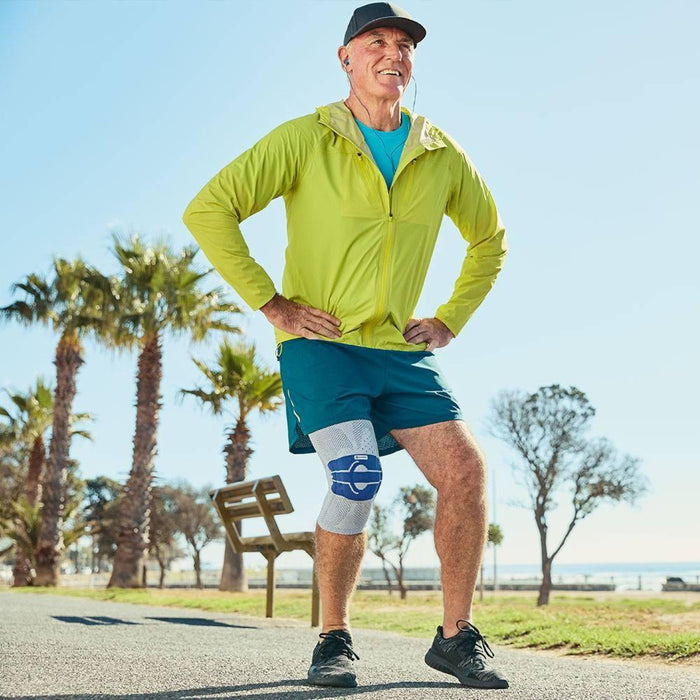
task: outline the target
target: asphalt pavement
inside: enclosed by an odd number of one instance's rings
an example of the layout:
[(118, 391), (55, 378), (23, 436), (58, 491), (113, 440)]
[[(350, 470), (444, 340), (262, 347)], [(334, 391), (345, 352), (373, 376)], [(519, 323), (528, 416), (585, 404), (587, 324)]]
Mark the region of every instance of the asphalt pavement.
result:
[(0, 698), (92, 698), (102, 700), (205, 700), (217, 698), (297, 699), (328, 698), (357, 695), (364, 699), (499, 698), (507, 699), (568, 700), (607, 698), (618, 700), (700, 699), (700, 675), (676, 668), (657, 668), (599, 658), (578, 658), (503, 648), (491, 643), (496, 655), (493, 664), (509, 678), (510, 688), (503, 690), (479, 690), (462, 687), (457, 681), (426, 666), (422, 660), (431, 640), (404, 637), (391, 633), (353, 629), (355, 647), (361, 658), (357, 663), (358, 689), (325, 689), (307, 685), (305, 678), (318, 631), (298, 621), (261, 619), (231, 614), (115, 603), (40, 594), (0, 592)]

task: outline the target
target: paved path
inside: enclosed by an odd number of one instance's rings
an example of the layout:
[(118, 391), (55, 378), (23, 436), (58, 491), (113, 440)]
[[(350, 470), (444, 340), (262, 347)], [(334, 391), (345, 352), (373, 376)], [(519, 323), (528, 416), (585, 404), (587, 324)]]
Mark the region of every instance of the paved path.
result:
[(583, 659), (494, 647), (497, 663), (512, 684), (508, 690), (477, 690), (465, 688), (424, 664), (423, 657), (430, 640), (356, 629), (354, 642), (362, 661), (358, 662), (358, 689), (319, 689), (304, 683), (316, 632), (297, 621), (272, 621), (229, 614), (93, 601), (79, 598), (2, 592), (0, 596), (0, 698), (93, 698), (103, 700), (254, 698), (262, 700), (328, 698), (355, 694), (366, 700), (383, 699), (480, 698), (572, 700), (598, 698), (642, 700), (677, 698), (700, 698), (700, 676), (678, 669), (654, 669), (602, 659)]

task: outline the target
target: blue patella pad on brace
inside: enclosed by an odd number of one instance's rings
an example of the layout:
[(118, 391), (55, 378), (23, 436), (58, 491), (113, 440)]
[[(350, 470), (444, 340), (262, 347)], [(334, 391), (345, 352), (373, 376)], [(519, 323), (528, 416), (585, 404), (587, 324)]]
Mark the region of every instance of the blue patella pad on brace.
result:
[(382, 478), (382, 472), (379, 457), (369, 454), (355, 454), (341, 457), (328, 463), (328, 468), (331, 472), (332, 480), (331, 491), (335, 494), (356, 501), (366, 501), (375, 497), (381, 484)]

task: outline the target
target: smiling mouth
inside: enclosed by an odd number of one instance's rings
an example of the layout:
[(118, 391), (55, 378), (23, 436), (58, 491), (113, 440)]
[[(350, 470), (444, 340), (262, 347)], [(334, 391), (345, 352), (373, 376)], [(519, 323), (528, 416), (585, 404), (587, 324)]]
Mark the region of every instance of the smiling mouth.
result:
[(401, 73), (400, 71), (386, 72), (378, 71), (378, 74), (383, 75), (390, 75), (393, 77), (402, 77)]

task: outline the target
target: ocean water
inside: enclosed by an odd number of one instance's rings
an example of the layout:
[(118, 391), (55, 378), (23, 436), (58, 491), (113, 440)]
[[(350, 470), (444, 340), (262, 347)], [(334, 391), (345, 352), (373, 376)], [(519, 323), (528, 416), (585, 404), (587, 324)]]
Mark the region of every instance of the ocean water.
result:
[[(642, 590), (660, 590), (667, 576), (681, 577), (686, 583), (700, 583), (700, 562), (658, 562), (612, 563), (556, 564), (556, 559), (553, 566), (553, 583), (615, 583), (617, 590), (634, 590), (640, 588), (640, 577)], [(541, 577), (540, 565), (511, 565), (498, 566), (498, 580), (524, 580)], [(485, 580), (492, 578), (492, 562), (486, 561), (484, 571)]]
[[(671, 562), (595, 563), (557, 564), (556, 559), (553, 568), (553, 582), (566, 584), (587, 583), (614, 584), (616, 591), (660, 591), (668, 576), (680, 577), (687, 583), (700, 583), (700, 562)], [(498, 564), (498, 583), (517, 582), (540, 583), (540, 564)], [(276, 580), (278, 585), (291, 584), (311, 584), (311, 568), (281, 568), (276, 568)], [(439, 569), (434, 567), (410, 567), (405, 570), (405, 580), (426, 582), (439, 581)], [(194, 573), (188, 570), (171, 572), (166, 579), (171, 584), (194, 585)], [(217, 586), (220, 576), (220, 568), (205, 564), (201, 575), (206, 586)], [(368, 567), (362, 569), (360, 581), (385, 583), (382, 568)], [(264, 563), (253, 569), (249, 569), (249, 582), (265, 582)], [(488, 554), (484, 563), (484, 582), (488, 584), (492, 581), (493, 570), (492, 561)], [(88, 582), (83, 581), (80, 585), (105, 585), (107, 580), (100, 581), (98, 576), (92, 576)], [(63, 585), (72, 585), (70, 580), (77, 577), (64, 577)], [(8, 582), (10, 573), (8, 566), (7, 577)]]
[[(553, 583), (614, 583), (617, 590), (660, 590), (667, 576), (681, 577), (686, 583), (700, 583), (700, 562), (661, 562), (557, 564), (555, 559), (552, 575)], [(512, 582), (539, 581), (541, 577), (541, 569), (539, 564), (498, 564), (497, 575), (499, 583)], [(435, 568), (416, 568), (406, 570), (406, 580), (439, 580), (439, 570)], [(487, 555), (484, 565), (484, 582), (491, 582), (493, 575), (493, 562)], [(363, 574), (373, 579), (384, 577), (380, 569), (363, 569)]]

